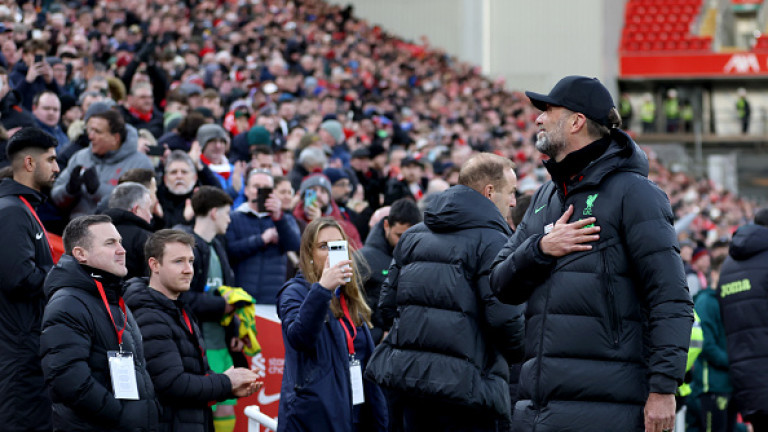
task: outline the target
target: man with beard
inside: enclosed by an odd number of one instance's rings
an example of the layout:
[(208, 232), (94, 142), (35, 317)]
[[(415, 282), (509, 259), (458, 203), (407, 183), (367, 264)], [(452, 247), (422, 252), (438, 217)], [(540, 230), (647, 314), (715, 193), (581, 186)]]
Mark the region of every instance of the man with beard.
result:
[(539, 130), (536, 148), (550, 158), (545, 164), (553, 179), (536, 191), (529, 209), (518, 228), (497, 257), (491, 269), (491, 285), (501, 300), (518, 305), (527, 301), (526, 360), (521, 370), (519, 399), (514, 410), (514, 431), (574, 431), (597, 430), (666, 432), (674, 430), (675, 412), (674, 393), (683, 380), (693, 318), (692, 306), (673, 225), (673, 216), (667, 195), (648, 179), (648, 158), (619, 127), (621, 120), (609, 92), (597, 79), (570, 75), (559, 82), (548, 95), (526, 92), (533, 104), (544, 112), (536, 120)]
[(337, 205), (342, 216), (346, 220), (354, 224), (361, 239), (366, 238), (369, 231), (368, 221), (371, 217), (366, 218), (361, 214), (351, 208), (347, 205), (354, 192), (357, 183), (353, 180), (353, 175), (349, 170), (341, 168), (325, 168), (322, 173), (331, 181), (331, 198)]
[(53, 265), (53, 258), (45, 229), (40, 222), (35, 209), (45, 199), (42, 192), (50, 190), (59, 171), (55, 150), (57, 143), (53, 137), (36, 128), (24, 128), (17, 132), (10, 140), (6, 149), (8, 158), (12, 165), (13, 177), (0, 183), (0, 236), (7, 246), (0, 255), (0, 345), (0, 365), (3, 371), (0, 381), (0, 420), (3, 430), (14, 431), (42, 431), (51, 429), (51, 403), (44, 383), (39, 354), (40, 328), (45, 302), (43, 283), (46, 275)]
[(191, 197), (196, 186), (205, 185), (220, 187), (218, 179), (204, 164), (193, 161), (192, 157), (182, 150), (173, 150), (167, 159), (164, 171), (163, 182), (158, 188), (157, 197), (163, 209), (164, 227), (171, 228), (179, 224), (192, 225), (194, 221), (194, 213), (191, 202)]

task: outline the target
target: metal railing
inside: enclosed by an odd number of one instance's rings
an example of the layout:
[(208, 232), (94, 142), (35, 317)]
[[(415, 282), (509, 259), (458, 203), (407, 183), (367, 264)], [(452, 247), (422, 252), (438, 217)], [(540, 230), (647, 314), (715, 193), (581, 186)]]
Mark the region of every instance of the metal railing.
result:
[[(248, 419), (248, 432), (260, 432), (263, 430), (268, 430), (277, 431), (277, 420), (272, 418), (261, 412), (257, 405), (252, 405), (245, 408), (244, 413)], [(262, 429), (262, 425), (265, 429)]]

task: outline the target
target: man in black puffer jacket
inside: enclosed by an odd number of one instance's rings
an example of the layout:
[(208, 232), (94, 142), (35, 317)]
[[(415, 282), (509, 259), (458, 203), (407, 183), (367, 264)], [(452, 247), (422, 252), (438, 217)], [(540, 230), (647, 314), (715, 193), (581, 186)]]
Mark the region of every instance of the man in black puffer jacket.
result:
[(149, 190), (141, 184), (132, 182), (126, 182), (118, 185), (111, 193), (108, 202), (109, 208), (104, 211), (111, 219), (121, 236), (123, 246), (126, 250), (126, 266), (128, 270), (126, 278), (143, 277), (148, 274), (146, 262), (144, 258), (144, 245), (152, 232), (152, 227), (150, 223), (152, 219), (151, 208), (151, 196)]
[(545, 111), (536, 119), (540, 130), (535, 147), (550, 158), (545, 164), (553, 179), (538, 190), (520, 226), (493, 263), (490, 283), (501, 299), (517, 305), (527, 301), (526, 360), (521, 371), (519, 399), (514, 411), (514, 430), (546, 432), (585, 431), (668, 431), (674, 429), (675, 409), (674, 393), (683, 380), (693, 318), (692, 307), (673, 226), (673, 215), (666, 195), (647, 178), (649, 166), (646, 156), (628, 136), (616, 128), (621, 121), (608, 91), (597, 79), (573, 76), (562, 79), (548, 95), (526, 93), (535, 106)]
[(190, 235), (181, 231), (165, 229), (153, 234), (146, 243), (145, 252), (150, 270), (150, 278), (133, 278), (128, 283), (125, 297), (126, 303), (134, 313), (141, 330), (148, 371), (151, 376), (162, 407), (161, 430), (193, 432), (214, 432), (213, 419), (209, 403), (222, 401), (234, 397), (248, 396), (259, 388), (255, 383), (258, 376), (246, 368), (233, 368), (219, 375), (209, 370), (200, 330), (191, 312), (177, 296), (188, 290), (192, 279), (194, 254), (192, 249), (196, 240)]
[(379, 305), (386, 325), (391, 325), (391, 331), (374, 352), (365, 375), (391, 392), (402, 404), (402, 416), (390, 419), (390, 424), (402, 424), (404, 431), (452, 430), (495, 431), (510, 415), (507, 359), (514, 362), (521, 352), (524, 324), (521, 308), (502, 304), (491, 293), (488, 276), (492, 260), (511, 233), (505, 214), (515, 202), (516, 180), (511, 160), (484, 152), (472, 158), (462, 166), (458, 185), (439, 195), (424, 214), (424, 222), (411, 228), (402, 237), (394, 250), (394, 261), (383, 286)]
[[(144, 354), (139, 329), (130, 310), (124, 306), (122, 277), (128, 272), (125, 266), (125, 251), (120, 244), (119, 234), (107, 215), (90, 215), (76, 218), (68, 224), (64, 231), (63, 240), (66, 253), (48, 275), (43, 286), (49, 298), (43, 318), (41, 341), (41, 350), (43, 371), (53, 403), (53, 431), (157, 431), (159, 407), (155, 398), (154, 387), (145, 366)], [(121, 351), (132, 354), (132, 359), (121, 357), (128, 368), (122, 370), (120, 383), (135, 382), (138, 399), (134, 400), (130, 392), (115, 394), (110, 364), (116, 363), (110, 354)], [(129, 379), (131, 363), (134, 377)]]
[(734, 235), (729, 254), (721, 269), (717, 299), (720, 303), (727, 341), (728, 353), (734, 398), (742, 415), (753, 425), (755, 431), (768, 431), (768, 363), (768, 281), (768, 208), (763, 208), (756, 213), (754, 223), (739, 228)]

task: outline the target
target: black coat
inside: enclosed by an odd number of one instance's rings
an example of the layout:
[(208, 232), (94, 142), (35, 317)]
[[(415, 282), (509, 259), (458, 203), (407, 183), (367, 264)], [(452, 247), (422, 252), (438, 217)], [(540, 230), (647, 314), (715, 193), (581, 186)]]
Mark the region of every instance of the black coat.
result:
[[(163, 209), (163, 218), (164, 222), (163, 226), (166, 228), (171, 228), (179, 224), (190, 225), (194, 224), (194, 218), (189, 221), (185, 220), (183, 216), (186, 200), (191, 198), (195, 188), (186, 194), (180, 195), (176, 195), (169, 190), (162, 179), (158, 179), (158, 184), (157, 197)], [(198, 178), (197, 186), (208, 185), (221, 188), (221, 184), (215, 174), (209, 169), (207, 165), (203, 164), (203, 169), (197, 172)]]
[(727, 257), (721, 269), (717, 298), (720, 303), (720, 308), (727, 340), (727, 348), (730, 365), (730, 373), (735, 399), (742, 415), (751, 416), (757, 414), (768, 417), (768, 333), (768, 227), (757, 225), (746, 225), (736, 231)]
[(43, 283), (46, 275), (53, 265), (50, 250), (42, 228), (28, 209), (18, 197), (23, 196), (34, 208), (44, 199), (41, 194), (11, 179), (6, 179), (0, 185), (0, 238), (8, 246), (0, 250), (0, 340), (0, 378), (0, 423), (5, 431), (38, 430), (50, 429), (51, 403), (44, 381), (40, 363), (39, 348), (42, 316), (46, 300), (43, 290)]
[(394, 251), (394, 260), (382, 290), (379, 305), (386, 325), (392, 325), (390, 333), (376, 349), (367, 369), (366, 376), (386, 388), (415, 397), (423, 397), (434, 402), (446, 403), (446, 409), (449, 413), (451, 405), (468, 408), (500, 418), (510, 417), (510, 403), (508, 381), (508, 365), (502, 355), (502, 349), (512, 353), (521, 351), (524, 329), (522, 308), (502, 304), (493, 296), (489, 283), (490, 264), (511, 233), (510, 227), (492, 202), (467, 186), (455, 186), (437, 197), (425, 213), (424, 222), (411, 227), (401, 238)]
[(383, 221), (379, 221), (373, 228), (366, 239), (364, 246), (360, 249), (359, 253), (364, 257), (370, 270), (370, 274), (365, 283), (365, 290), (366, 300), (369, 306), (372, 310), (372, 319), (374, 327), (370, 331), (375, 344), (379, 344), (384, 331), (389, 329), (383, 327), (383, 321), (378, 311), (381, 287), (385, 280), (389, 270), (393, 257), (393, 250), (386, 238), (383, 226)]
[(103, 212), (112, 218), (112, 223), (116, 227), (122, 238), (122, 244), (126, 251), (126, 265), (128, 272), (126, 279), (134, 277), (143, 277), (148, 275), (148, 271), (147, 262), (144, 256), (144, 246), (147, 240), (152, 234), (152, 226), (143, 219), (131, 212), (122, 209), (114, 208), (109, 208)]
[[(45, 291), (49, 298), (44, 314), (41, 341), (42, 366), (53, 403), (53, 423), (55, 431), (157, 431), (159, 409), (151, 379), (146, 369), (141, 333), (128, 307), (126, 318), (117, 304), (123, 290), (121, 279), (79, 264), (72, 256), (64, 255), (45, 279)], [(124, 322), (123, 350), (133, 353), (139, 400), (119, 400), (113, 396), (107, 352), (119, 350), (115, 324), (119, 329)], [(110, 318), (95, 283), (96, 279), (101, 280), (115, 321)]]
[(133, 125), (138, 130), (143, 129), (147, 129), (156, 139), (161, 137), (164, 132), (164, 126), (163, 113), (156, 108), (153, 108), (151, 117), (149, 121), (146, 121), (134, 116), (129, 110), (122, 106), (120, 106), (120, 111), (123, 116), (125, 123)]
[[(643, 431), (643, 406), (650, 392), (672, 394), (683, 381), (693, 316), (692, 307), (673, 226), (673, 215), (666, 195), (647, 178), (648, 162), (643, 152), (623, 132), (613, 131), (611, 140), (599, 141), (565, 159), (572, 161), (604, 144), (603, 151), (586, 160), (580, 173), (561, 182), (549, 182), (538, 190), (519, 227), (494, 262), (490, 282), (502, 300), (518, 304), (527, 301), (526, 360), (521, 370), (519, 399), (514, 412), (515, 431)], [(560, 218), (570, 205), (575, 206), (570, 222), (594, 216), (601, 229), (599, 241), (589, 251), (572, 253), (558, 259), (543, 254), (538, 246), (547, 226)], [(547, 164), (550, 173), (556, 171), (554, 166)]]
[(161, 431), (213, 432), (213, 420), (209, 402), (221, 401), (232, 397), (231, 382), (227, 376), (210, 371), (206, 358), (200, 330), (194, 319), (189, 320), (191, 332), (181, 310), (187, 310), (187, 317), (191, 314), (181, 300), (173, 301), (161, 293), (149, 287), (147, 278), (135, 278), (128, 281), (125, 296), (126, 304), (130, 307), (141, 330), (148, 371), (151, 377), (162, 408)]
[[(224, 316), (226, 302), (224, 298), (206, 293), (207, 280), (211, 254), (210, 245), (193, 231), (193, 226), (180, 225), (173, 228), (189, 233), (195, 237), (194, 257), (194, 275), (189, 292), (182, 293), (181, 298), (200, 322), (219, 322)], [(217, 253), (222, 269), (223, 280), (222, 285), (235, 286), (234, 274), (229, 263), (225, 248), (220, 239), (215, 237), (211, 243)]]

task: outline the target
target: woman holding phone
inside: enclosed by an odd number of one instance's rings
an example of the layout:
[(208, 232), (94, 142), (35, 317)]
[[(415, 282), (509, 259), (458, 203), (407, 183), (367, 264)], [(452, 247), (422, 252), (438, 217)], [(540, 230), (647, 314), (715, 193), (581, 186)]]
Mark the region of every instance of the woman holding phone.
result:
[[(336, 220), (325, 217), (313, 220), (306, 228), (301, 239), (299, 273), (285, 284), (278, 296), (278, 314), (282, 322), (282, 330), (285, 348), (285, 361), (278, 420), (278, 432), (311, 431), (357, 432), (368, 431), (385, 431), (387, 427), (386, 405), (381, 391), (374, 383), (362, 381), (362, 373), (375, 346), (369, 332), (371, 312), (360, 289), (362, 284), (355, 260), (343, 259), (337, 262), (329, 253), (331, 247), (337, 248), (349, 239)], [(341, 250), (335, 249), (332, 256)]]

